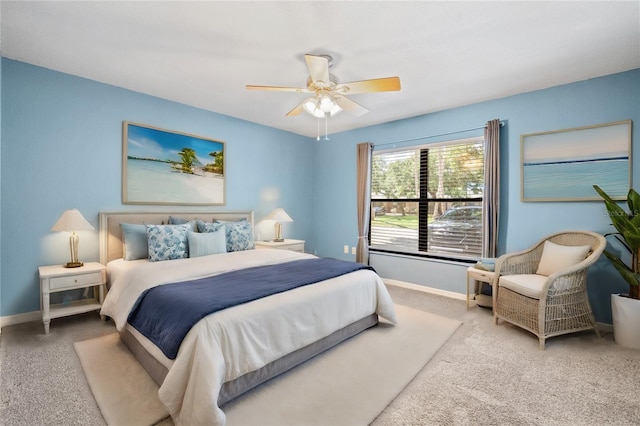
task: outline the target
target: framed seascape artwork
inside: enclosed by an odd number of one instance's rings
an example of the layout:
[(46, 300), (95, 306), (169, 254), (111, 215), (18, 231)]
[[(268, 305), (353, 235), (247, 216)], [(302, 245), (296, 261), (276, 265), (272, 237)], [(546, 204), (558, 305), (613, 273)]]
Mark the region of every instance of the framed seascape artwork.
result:
[(225, 205), (225, 142), (125, 121), (123, 121), (123, 174), (122, 203), (127, 204)]
[(521, 201), (573, 201), (602, 200), (595, 191), (592, 185), (598, 185), (615, 199), (625, 200), (631, 184), (631, 144), (632, 120), (627, 120), (563, 130), (521, 135)]

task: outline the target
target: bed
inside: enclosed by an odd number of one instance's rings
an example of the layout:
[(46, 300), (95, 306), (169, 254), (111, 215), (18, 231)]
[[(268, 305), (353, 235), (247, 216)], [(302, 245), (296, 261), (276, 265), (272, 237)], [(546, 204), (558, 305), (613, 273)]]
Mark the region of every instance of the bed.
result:
[(245, 223), (253, 233), (253, 212), (106, 212), (100, 213), (100, 260), (107, 265), (108, 291), (100, 314), (113, 319), (123, 341), (138, 360), (160, 386), (159, 396), (176, 424), (225, 424), (225, 416), (221, 406), (241, 394), (351, 337), (377, 324), (380, 316), (392, 323), (396, 321), (393, 303), (380, 277), (373, 270), (363, 269), (253, 300), (209, 314), (197, 321), (184, 337), (174, 359), (126, 320), (138, 306), (140, 296), (157, 289), (164, 290), (184, 281), (197, 281), (214, 275), (216, 279), (258, 268), (280, 268), (299, 263), (324, 261), (309, 254), (274, 249), (240, 250), (181, 259), (157, 261), (130, 258), (131, 246), (124, 244), (122, 230), (133, 225), (164, 225), (170, 223), (203, 223), (224, 222), (227, 230), (239, 223)]

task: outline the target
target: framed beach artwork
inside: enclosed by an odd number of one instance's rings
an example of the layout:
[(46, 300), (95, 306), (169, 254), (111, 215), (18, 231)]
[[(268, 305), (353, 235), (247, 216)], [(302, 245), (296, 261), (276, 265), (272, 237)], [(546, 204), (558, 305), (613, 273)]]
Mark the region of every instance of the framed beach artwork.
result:
[(521, 201), (571, 201), (602, 200), (592, 187), (597, 184), (614, 199), (625, 200), (631, 184), (631, 120), (627, 120), (596, 125), (562, 130), (521, 135)]
[(123, 172), (122, 203), (127, 204), (213, 205), (225, 205), (225, 142), (180, 132), (171, 131), (135, 123), (123, 121)]

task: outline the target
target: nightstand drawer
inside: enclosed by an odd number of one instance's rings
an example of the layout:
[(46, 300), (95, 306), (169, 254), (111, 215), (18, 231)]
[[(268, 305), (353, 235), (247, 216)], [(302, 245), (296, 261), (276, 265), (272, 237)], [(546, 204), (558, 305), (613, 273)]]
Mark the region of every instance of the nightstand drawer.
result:
[(292, 251), (299, 252), (304, 252), (305, 246), (305, 241), (303, 240), (286, 239), (283, 241), (255, 241), (255, 249), (276, 249)]
[(469, 278), (488, 283), (492, 283), (495, 273), (492, 271), (481, 270), (475, 268), (471, 268), (468, 270)]
[(297, 244), (293, 244), (285, 246), (280, 247), (280, 249), (298, 252), (304, 252), (304, 243), (295, 243)]
[(102, 272), (94, 272), (91, 273), (57, 277), (51, 277), (49, 280), (49, 286), (50, 290), (53, 290), (76, 287), (82, 287), (94, 284), (94, 285), (98, 285), (102, 284)]

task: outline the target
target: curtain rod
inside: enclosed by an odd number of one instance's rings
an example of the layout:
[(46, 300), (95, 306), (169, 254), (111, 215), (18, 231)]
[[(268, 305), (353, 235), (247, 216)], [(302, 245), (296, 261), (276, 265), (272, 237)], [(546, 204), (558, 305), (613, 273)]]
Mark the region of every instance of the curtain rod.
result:
[[(409, 139), (401, 140), (379, 144), (373, 143), (374, 146), (383, 146), (396, 144), (415, 141), (425, 139), (449, 135), (482, 129), (486, 128), (486, 125), (483, 126), (455, 131), (444, 133), (433, 135), (417, 137)], [(500, 123), (500, 127), (504, 126), (505, 122), (501, 120)]]

